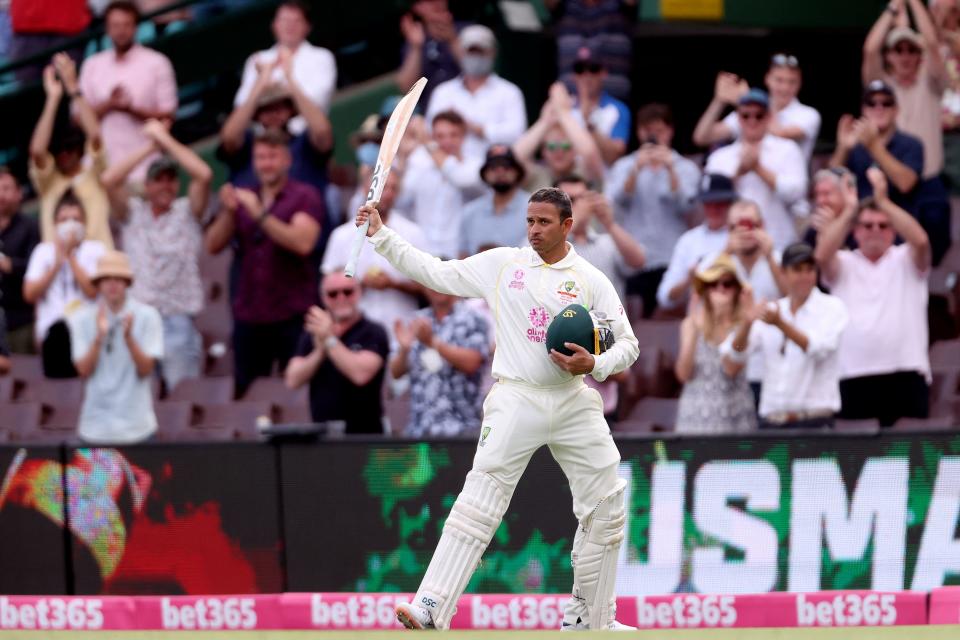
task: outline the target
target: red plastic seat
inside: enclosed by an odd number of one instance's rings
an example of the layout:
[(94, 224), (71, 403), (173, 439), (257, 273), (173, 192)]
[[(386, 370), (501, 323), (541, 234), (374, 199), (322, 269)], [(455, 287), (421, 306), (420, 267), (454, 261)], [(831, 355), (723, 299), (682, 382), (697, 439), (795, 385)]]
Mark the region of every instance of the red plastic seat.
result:
[(616, 429), (617, 433), (665, 431), (673, 431), (675, 427), (679, 400), (672, 398), (666, 398), (647, 397), (640, 400), (624, 421), (617, 422)]
[(278, 405), (308, 405), (308, 386), (304, 385), (297, 389), (289, 389), (281, 378), (273, 377), (261, 377), (255, 379), (243, 396), (242, 400), (267, 402)]
[(254, 402), (238, 401), (219, 404), (201, 404), (201, 417), (199, 423), (190, 427), (182, 433), (191, 432), (195, 430), (202, 431), (206, 429), (220, 430), (226, 428), (233, 434), (231, 439), (244, 440), (260, 440), (260, 425), (273, 423), (273, 408), (268, 402)]
[(168, 395), (166, 400), (191, 402), (199, 405), (210, 404), (229, 403), (233, 399), (234, 385), (233, 378), (224, 376), (216, 377), (186, 378), (180, 381), (177, 385)]
[(84, 391), (84, 381), (78, 378), (70, 379), (51, 379), (41, 378), (29, 381), (19, 395), (18, 400), (39, 402), (47, 405), (59, 407), (64, 406), (72, 406), (79, 407), (83, 399)]

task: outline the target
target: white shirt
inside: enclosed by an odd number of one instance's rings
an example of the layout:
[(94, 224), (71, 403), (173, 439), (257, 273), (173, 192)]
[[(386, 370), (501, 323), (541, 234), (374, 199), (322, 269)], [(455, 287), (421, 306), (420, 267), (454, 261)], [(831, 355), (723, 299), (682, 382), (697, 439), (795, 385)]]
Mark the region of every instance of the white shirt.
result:
[[(163, 357), (163, 323), (158, 311), (127, 296), (124, 306), (117, 316), (107, 310), (110, 327), (101, 344), (96, 368), (85, 383), (85, 392), (79, 420), (79, 434), (83, 440), (97, 444), (138, 442), (157, 430), (157, 421), (153, 410), (151, 384), (152, 375), (139, 376), (123, 335), (121, 318), (129, 314), (133, 315), (132, 337), (146, 356), (158, 360)], [(84, 357), (92, 347), (96, 334), (98, 305), (90, 305), (70, 319), (71, 353), (74, 363)]]
[[(89, 302), (81, 290), (67, 261), (65, 261), (36, 305), (35, 338), (39, 343), (44, 340), (51, 325), (78, 310)], [(24, 278), (25, 282), (35, 282), (41, 280), (56, 263), (56, 250), (53, 242), (44, 242), (37, 245), (31, 254)], [(76, 250), (76, 258), (79, 265), (88, 276), (92, 276), (96, 270), (98, 261), (107, 249), (101, 242), (93, 240), (83, 240)]]
[(669, 299), (669, 293), (672, 288), (687, 278), (691, 268), (700, 263), (705, 257), (718, 254), (724, 249), (727, 243), (729, 233), (726, 227), (713, 231), (709, 230), (704, 223), (685, 232), (679, 239), (674, 247), (668, 268), (660, 282), (657, 292), (658, 304), (664, 308), (674, 308), (678, 306), (685, 300), (686, 296), (672, 303)]
[[(816, 140), (821, 126), (821, 116), (816, 109), (801, 103), (795, 97), (792, 102), (775, 114), (775, 118), (778, 125), (782, 127), (798, 127), (805, 133), (802, 141), (795, 143), (800, 146), (805, 159), (809, 163)], [(734, 110), (723, 119), (723, 123), (729, 128), (734, 139), (740, 138), (740, 127), (737, 112)]]
[(850, 317), (849, 330), (844, 333), (840, 345), (841, 379), (864, 376), (913, 371), (922, 373), (929, 381), (931, 376), (928, 353), (928, 322), (927, 317), (929, 269), (918, 271), (909, 244), (893, 246), (874, 264), (859, 251), (839, 251), (836, 256), (838, 269), (835, 279), (824, 279), (833, 294), (846, 304)]
[(422, 146), (414, 150), (409, 156), (403, 178), (398, 205), (402, 210), (410, 212), (411, 219), (420, 226), (426, 235), (427, 250), (438, 256), (457, 257), (460, 246), (460, 229), (462, 208), (465, 202), (482, 195), (485, 187), (479, 175), (482, 161), (468, 158), (461, 160), (449, 155), (438, 168), (429, 152)]
[[(406, 322), (413, 318), (418, 308), (417, 299), (411, 295), (395, 289), (378, 290), (365, 287), (361, 299), (361, 307), (366, 317), (384, 326), (392, 340), (394, 323), (398, 318)], [(324, 274), (343, 268), (347, 263), (350, 251), (357, 229), (354, 222), (350, 221), (336, 228), (332, 233), (324, 254), (321, 270)], [(386, 273), (393, 280), (406, 281), (406, 277), (386, 259), (367, 247), (363, 247), (357, 263), (356, 272), (358, 280), (362, 280), (363, 276), (372, 270)], [(427, 242), (424, 233), (418, 225), (403, 216), (397, 211), (392, 211), (388, 217), (389, 222), (399, 235), (418, 248), (425, 249)]]
[[(789, 209), (792, 204), (806, 196), (808, 183), (807, 164), (799, 148), (794, 142), (768, 134), (761, 140), (759, 163), (776, 176), (776, 190), (771, 189), (754, 171), (735, 179), (737, 193), (740, 198), (751, 200), (759, 206), (766, 228), (778, 249), (782, 249), (798, 238), (794, 218)], [(739, 168), (743, 145), (740, 140), (715, 151), (708, 159), (704, 170), (705, 174), (721, 174), (733, 178)]]
[[(772, 301), (779, 299), (782, 295), (774, 277), (769, 262), (761, 255), (749, 273), (738, 254), (729, 254), (737, 270), (740, 279), (750, 284), (753, 291), (753, 298), (757, 303), (761, 300)], [(746, 375), (749, 382), (761, 382), (764, 377), (764, 359), (762, 354), (754, 351), (747, 360)], [(700, 263), (698, 269), (703, 270), (711, 265), (720, 252), (718, 252), (703, 259)], [(779, 265), (782, 256), (779, 251), (774, 250), (772, 258)]]
[(612, 348), (595, 358), (595, 365), (591, 374), (598, 382), (633, 365), (639, 353), (638, 342), (612, 284), (600, 271), (579, 257), (570, 244), (563, 260), (547, 265), (532, 248), (499, 247), (459, 260), (442, 261), (415, 248), (385, 226), (370, 238), (377, 251), (413, 279), (435, 290), (455, 296), (484, 298), (493, 311), (497, 347), (492, 365), (493, 377), (538, 386), (554, 386), (569, 382), (573, 377), (552, 362), (545, 347), (547, 329), (553, 317), (573, 302), (607, 314), (616, 342)]
[[(337, 71), (335, 56), (328, 50), (305, 41), (297, 47), (292, 60), (293, 77), (306, 96), (326, 113), (329, 109), (332, 95), (336, 87)], [(234, 106), (238, 107), (247, 100), (259, 75), (256, 64), (271, 64), (278, 58), (279, 44), (268, 49), (256, 52), (248, 57), (244, 66), (241, 83), (234, 100)], [(306, 130), (306, 122), (300, 115), (290, 122), (290, 129), (294, 136)], [(277, 68), (272, 71), (271, 80), (276, 83), (285, 84), (283, 69)]]
[(437, 113), (451, 109), (457, 112), (469, 122), (483, 126), (484, 139), (469, 132), (464, 142), (463, 153), (464, 157), (483, 160), (488, 146), (495, 144), (512, 145), (525, 131), (527, 124), (523, 95), (518, 86), (492, 73), (473, 94), (465, 88), (462, 76), (443, 82), (434, 89), (427, 108), (426, 119), (429, 124)]
[[(759, 412), (762, 417), (784, 412), (811, 411), (839, 411), (841, 404), (839, 387), (840, 371), (839, 344), (848, 322), (847, 308), (839, 298), (825, 294), (815, 288), (795, 315), (791, 312), (789, 296), (776, 301), (781, 317), (807, 336), (809, 343), (805, 353), (795, 342), (786, 338), (781, 330), (761, 321), (754, 322), (749, 333), (748, 352), (761, 354), (764, 366)], [(720, 347), (721, 354), (735, 361), (742, 361), (744, 354), (737, 354), (732, 346), (734, 337), (732, 333)]]

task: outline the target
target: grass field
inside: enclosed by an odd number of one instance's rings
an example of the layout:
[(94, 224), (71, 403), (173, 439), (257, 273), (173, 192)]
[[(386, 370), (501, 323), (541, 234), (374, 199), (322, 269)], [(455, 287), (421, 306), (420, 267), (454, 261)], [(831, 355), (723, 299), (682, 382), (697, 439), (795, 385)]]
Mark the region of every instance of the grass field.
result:
[[(960, 636), (960, 626), (902, 626), (879, 628), (806, 628), (687, 630), (650, 630), (624, 634), (628, 637), (661, 638), (668, 640), (910, 640), (957, 640)], [(196, 632), (142, 631), (57, 632), (17, 631), (0, 631), (0, 640), (37, 640), (48, 638), (62, 640), (304, 640), (396, 640), (407, 635), (402, 631), (250, 631), (228, 632), (201, 631)], [(559, 632), (531, 631), (452, 631), (444, 634), (444, 638), (488, 640), (543, 640), (547, 638), (559, 638)], [(582, 640), (612, 639), (610, 634), (601, 632), (583, 632), (573, 636)]]

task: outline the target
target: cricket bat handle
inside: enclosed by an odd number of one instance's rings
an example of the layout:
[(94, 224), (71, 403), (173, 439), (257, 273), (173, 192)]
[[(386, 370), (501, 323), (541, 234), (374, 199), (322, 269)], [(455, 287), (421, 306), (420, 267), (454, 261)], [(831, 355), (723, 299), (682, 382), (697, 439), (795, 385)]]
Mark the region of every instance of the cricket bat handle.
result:
[(346, 276), (352, 278), (355, 276), (358, 260), (366, 238), (366, 234), (369, 226), (369, 220), (357, 227), (356, 232), (351, 248), (347, 263), (344, 270)]

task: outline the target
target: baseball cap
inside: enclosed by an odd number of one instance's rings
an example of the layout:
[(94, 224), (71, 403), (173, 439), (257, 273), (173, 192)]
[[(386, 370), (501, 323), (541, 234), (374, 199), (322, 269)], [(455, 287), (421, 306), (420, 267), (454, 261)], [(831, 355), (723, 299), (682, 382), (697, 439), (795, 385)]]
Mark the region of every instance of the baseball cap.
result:
[(908, 41), (917, 48), (922, 50), (924, 46), (923, 40), (917, 32), (910, 28), (905, 26), (893, 28), (888, 34), (885, 40), (885, 47), (890, 48), (895, 47), (899, 42)]
[(480, 170), (481, 179), (486, 181), (483, 177), (488, 169), (498, 166), (512, 168), (518, 172), (518, 182), (522, 182), (525, 176), (525, 171), (523, 166), (516, 158), (511, 148), (505, 145), (493, 145), (488, 149), (485, 161)]
[(702, 202), (732, 202), (738, 198), (732, 179), (727, 176), (720, 174), (705, 174), (701, 180), (701, 185), (700, 192), (696, 199)]
[(809, 263), (815, 264), (814, 253), (813, 247), (807, 243), (802, 241), (792, 243), (785, 248), (782, 254), (781, 261), (781, 266), (784, 268), (798, 264), (810, 262)]
[(487, 50), (492, 50), (496, 48), (496, 39), (493, 32), (485, 26), (481, 25), (470, 25), (462, 30), (459, 35), (458, 39), (460, 46), (464, 51), (473, 47), (479, 48)]
[(578, 74), (586, 72), (596, 72), (606, 68), (603, 62), (592, 48), (588, 46), (583, 46), (578, 49), (574, 63), (572, 68), (574, 72)]
[(738, 103), (740, 106), (753, 104), (761, 106), (765, 109), (769, 109), (769, 97), (766, 91), (758, 88), (751, 88), (739, 98)]
[(146, 180), (152, 180), (156, 179), (161, 175), (165, 173), (173, 174), (174, 177), (178, 177), (179, 165), (171, 158), (167, 156), (162, 156), (152, 162), (147, 169)]
[(862, 96), (862, 102), (866, 102), (869, 98), (871, 96), (876, 93), (882, 93), (887, 95), (893, 99), (896, 103), (896, 95), (892, 87), (881, 79), (875, 79), (867, 84), (864, 89)]

